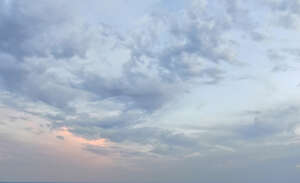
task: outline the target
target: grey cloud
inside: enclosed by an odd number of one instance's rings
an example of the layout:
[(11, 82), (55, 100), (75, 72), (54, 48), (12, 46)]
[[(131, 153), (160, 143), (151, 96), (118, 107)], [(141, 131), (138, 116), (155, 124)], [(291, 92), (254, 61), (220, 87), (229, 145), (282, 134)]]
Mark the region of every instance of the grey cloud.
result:
[(62, 136), (56, 136), (56, 138), (60, 140), (64, 140), (64, 137)]
[(234, 132), (240, 135), (248, 140), (254, 139), (267, 138), (273, 137), (284, 133), (288, 135), (293, 136), (293, 131), (300, 122), (297, 117), (300, 110), (300, 106), (296, 105), (288, 104), (289, 105), (278, 106), (266, 111), (262, 111), (257, 114), (250, 114), (255, 118), (252, 122), (247, 124), (241, 125), (235, 128)]
[[(220, 82), (223, 78), (224, 71), (215, 68), (215, 66), (208, 67), (202, 66), (201, 62), (198, 63), (192, 60), (199, 58), (205, 58), (209, 62), (216, 63), (220, 60), (229, 60), (231, 59), (225, 50), (218, 48), (223, 46), (220, 34), (226, 29), (222, 24), (216, 23), (212, 27), (210, 23), (218, 22), (222, 20), (212, 20), (207, 17), (201, 20), (202, 16), (208, 16), (192, 14), (186, 17), (188, 23), (186, 29), (184, 25), (166, 24), (167, 29), (172, 29), (168, 34), (174, 37), (180, 37), (187, 40), (186, 44), (182, 46), (175, 46), (165, 47), (154, 59), (158, 59), (158, 65), (151, 63), (155, 71), (161, 73), (155, 79), (139, 71), (133, 71), (140, 69), (131, 64), (124, 70), (123, 77), (115, 79), (108, 79), (88, 73), (84, 76), (70, 70), (66, 71), (81, 81), (80, 85), (72, 83), (62, 83), (58, 82), (59, 78), (48, 72), (51, 67), (51, 62), (56, 63), (61, 59), (68, 59), (78, 54), (80, 58), (86, 51), (90, 49), (89, 44), (94, 38), (95, 34), (88, 34), (95, 29), (88, 27), (84, 28), (75, 22), (73, 23), (72, 15), (68, 14), (65, 18), (60, 18), (62, 9), (58, 7), (65, 4), (56, 3), (44, 5), (38, 3), (34, 6), (30, 7), (18, 1), (13, 1), (11, 7), (17, 12), (14, 14), (9, 13), (5, 15), (2, 26), (3, 32), (10, 35), (3, 35), (3, 45), (1, 50), (12, 60), (8, 62), (11, 66), (5, 70), (2, 74), (3, 85), (11, 91), (30, 98), (64, 110), (68, 108), (72, 99), (82, 96), (78, 90), (95, 94), (99, 100), (110, 99), (127, 106), (127, 110), (140, 109), (148, 112), (152, 112), (158, 110), (166, 103), (172, 99), (174, 91), (180, 91), (181, 86), (177, 87), (170, 83), (171, 79), (176, 82), (180, 79), (204, 78), (204, 83), (213, 84)], [(137, 47), (128, 47), (132, 53), (132, 61), (137, 60), (140, 62), (144, 62), (142, 58), (137, 58), (136, 55), (147, 55), (152, 52), (141, 45), (133, 45)], [(24, 61), (25, 57), (34, 58), (51, 59), (48, 61), (37, 61), (38, 64), (32, 61)], [(53, 18), (40, 13), (52, 10), (57, 13)], [(11, 39), (15, 39), (24, 46), (13, 49), (15, 44)], [(19, 32), (11, 32), (5, 29), (10, 29), (18, 31), (22, 30), (25, 27), (24, 35)], [(72, 61), (62, 60), (59, 62), (66, 62), (64, 66), (70, 66)], [(105, 33), (107, 38), (116, 33), (110, 31)], [(191, 58), (186, 58), (188, 63), (184, 63), (185, 55), (194, 56)], [(193, 70), (193, 65), (199, 65), (199, 69)], [(29, 26), (32, 24), (38, 26), (37, 28)], [(10, 27), (7, 22), (12, 22)], [(55, 62), (50, 60), (55, 58)], [(18, 28), (12, 27), (11, 26), (18, 26)], [(118, 44), (122, 41), (117, 40)]]
[[(234, 20), (231, 21), (225, 18), (220, 19), (220, 17), (209, 11), (210, 6), (215, 6), (209, 3), (207, 7), (197, 11), (197, 7), (186, 10), (178, 20), (166, 17), (160, 19), (154, 16), (150, 22), (153, 27), (163, 26), (162, 32), (158, 33), (147, 26), (141, 35), (136, 36), (138, 40), (128, 47), (132, 50), (132, 63), (130, 66), (144, 63), (144, 59), (147, 58), (154, 61), (148, 67), (156, 67), (159, 72), (160, 77), (169, 82), (177, 82), (180, 80), (202, 79), (209, 83), (219, 83), (224, 77), (224, 71), (217, 70), (216, 67), (220, 64), (235, 64), (236, 62), (235, 58), (231, 55), (230, 42), (229, 40), (224, 39), (223, 34), (233, 29), (239, 29), (240, 21)], [(238, 13), (238, 5), (232, 5), (237, 2), (224, 3), (231, 6), (228, 11), (224, 9), (224, 17), (229, 16), (235, 19), (248, 17), (242, 13)], [(172, 43), (165, 46), (161, 43), (163, 39), (167, 39)], [(210, 65), (212, 66), (206, 66), (206, 64)]]
[(74, 98), (75, 95), (73, 90), (56, 82), (54, 77), (49, 77), (46, 73), (36, 70), (28, 69), (28, 65), (16, 61), (13, 56), (5, 55), (1, 55), (0, 58), (1, 62), (0, 67), (1, 74), (0, 75), (0, 82), (2, 89), (7, 90), (14, 93), (31, 99), (35, 101), (41, 101), (53, 106), (60, 107), (66, 107), (68, 101)]
[[(26, 3), (19, 1), (14, 1), (10, 1), (10, 10), (6, 12), (6, 7), (2, 1), (1, 6), (1, 12), (0, 29), (1, 33), (0, 38), (1, 41), (0, 46), (0, 50), (9, 54), (16, 56), (16, 58), (21, 59), (25, 56), (41, 56), (46, 54), (43, 45), (43, 40), (37, 37), (43, 36), (44, 33), (53, 26), (59, 25), (67, 19), (63, 18), (69, 16), (66, 14), (62, 15), (62, 10), (59, 6), (60, 3), (53, 2), (41, 3), (33, 3), (31, 0)], [(34, 41), (37, 41), (41, 44), (37, 45)], [(51, 14), (53, 16), (48, 16)]]
[(282, 132), (281, 129), (274, 128), (272, 125), (265, 124), (264, 122), (259, 121), (255, 121), (253, 124), (242, 126), (237, 129), (237, 133), (241, 134), (244, 138), (249, 139), (253, 139), (267, 137), (271, 136), (277, 133)]
[(284, 11), (295, 14), (300, 14), (300, 5), (299, 1), (295, 0), (286, 1), (282, 0), (278, 1), (272, 1), (273, 4), (271, 4), (273, 9), (277, 10)]
[[(215, 84), (221, 81), (225, 72), (215, 68), (220, 60), (227, 60), (231, 59), (227, 52), (218, 47), (223, 47), (220, 34), (226, 29), (223, 24), (218, 24), (219, 20), (201, 19), (201, 15), (190, 15), (186, 17), (188, 22), (187, 27), (183, 25), (169, 24), (164, 25), (172, 29), (168, 34), (175, 38), (176, 37), (187, 40), (186, 44), (182, 46), (173, 45), (163, 48), (156, 57), (154, 53), (149, 55), (154, 59), (159, 61), (157, 65), (155, 61), (148, 66), (146, 72), (152, 72), (151, 69), (160, 74), (150, 75), (141, 71), (134, 63), (136, 61), (143, 63), (144, 61), (142, 57), (137, 57), (137, 55), (148, 55), (153, 51), (138, 44), (133, 47), (125, 47), (132, 52), (132, 63), (124, 65), (124, 70), (119, 78), (105, 78), (97, 74), (91, 73), (83, 69), (78, 72), (78, 70), (64, 69), (67, 73), (76, 78), (80, 82), (58, 82), (61, 78), (48, 72), (52, 65), (60, 62), (64, 62), (63, 66), (71, 66), (71, 61), (66, 60), (76, 56), (72, 53), (78, 53), (81, 55), (90, 48), (88, 44), (95, 34), (84, 35), (91, 29), (78, 27), (76, 23), (70, 27), (68, 23), (55, 20), (50, 23), (46, 23), (48, 27), (43, 27), (43, 23), (38, 20), (37, 24), (41, 24), (41, 29), (36, 31), (40, 34), (34, 34), (29, 32), (24, 36), (19, 36), (15, 32), (15, 37), (28, 47), (33, 48), (42, 48), (43, 53), (35, 50), (28, 51), (18, 48), (18, 53), (9, 51), (3, 48), (4, 51), (16, 58), (16, 61), (12, 61), (12, 69), (18, 68), (19, 70), (11, 70), (13, 74), (21, 74), (20, 70), (25, 73), (21, 76), (15, 75), (11, 77), (3, 73), (4, 86), (10, 91), (28, 98), (37, 102), (42, 102), (61, 110), (61, 115), (74, 116), (82, 115), (75, 109), (70, 106), (73, 99), (82, 99), (90, 101), (95, 100), (109, 100), (117, 104), (124, 105), (123, 113), (129, 113), (132, 111), (137, 110), (141, 112), (141, 117), (136, 115), (128, 118), (127, 114), (101, 120), (93, 119), (83, 119), (80, 117), (76, 120), (71, 121), (65, 120), (65, 117), (60, 117), (61, 124), (55, 123), (54, 125), (76, 126), (75, 131), (90, 128), (93, 132), (93, 128), (100, 129), (106, 133), (103, 129), (124, 128), (135, 125), (140, 122), (139, 118), (146, 118), (154, 112), (160, 109), (175, 97), (183, 91), (184, 83), (179, 80), (188, 80), (196, 78), (204, 78), (204, 83), (209, 84)], [(42, 60), (37, 62), (23, 60), (26, 57), (34, 56), (38, 58), (49, 59), (48, 63)], [(213, 64), (210, 67), (202, 66), (202, 61), (196, 62), (196, 60), (203, 57), (207, 62)], [(82, 34), (70, 34), (74, 35), (71, 40), (68, 36), (70, 28)], [(102, 34), (109, 38), (115, 34), (109, 31)], [(45, 35), (50, 36), (47, 39), (49, 43), (43, 42)], [(193, 70), (193, 65), (199, 65), (200, 69)], [(9, 16), (10, 21), (16, 21), (13, 16)], [(89, 96), (82, 93), (92, 93), (94, 97)], [(30, 19), (26, 21), (29, 24), (35, 21)], [(84, 64), (86, 58), (79, 57)], [(115, 41), (121, 43), (118, 37)], [(16, 81), (10, 81), (16, 76)], [(87, 44), (80, 44), (86, 40)], [(210, 27), (211, 22), (216, 24)], [(33, 13), (33, 17), (38, 16)], [(31, 16), (24, 15), (26, 18)], [(57, 28), (54, 32), (53, 27)], [(162, 137), (161, 140), (167, 140)], [(23, 19), (20, 15), (19, 19)]]
[[(217, 84), (226, 78), (227, 71), (221, 68), (222, 64), (234, 65), (238, 62), (232, 55), (230, 41), (224, 35), (232, 30), (244, 30), (251, 27), (248, 21), (243, 22), (243, 18), (247, 19), (248, 13), (241, 9), (237, 1), (227, 1), (222, 5), (211, 3), (202, 11), (198, 11), (200, 7), (192, 7), (186, 11), (176, 20), (167, 16), (160, 17), (154, 15), (150, 16), (150, 20), (141, 26), (142, 31), (129, 33), (124, 36), (108, 26), (102, 24), (92, 25), (83, 24), (75, 14), (69, 13), (65, 16), (63, 7), (67, 4), (54, 1), (49, 3), (12, 1), (11, 8), (13, 13), (3, 11), (0, 20), (0, 44), (1, 58), (0, 69), (1, 89), (38, 105), (42, 103), (56, 110), (56, 114), (37, 114), (51, 121), (51, 128), (56, 129), (63, 126), (71, 128), (71, 132), (89, 139), (106, 138), (114, 142), (121, 143), (130, 142), (145, 145), (157, 145), (153, 152), (160, 153), (169, 153), (173, 150), (185, 152), (184, 148), (191, 150), (193, 146), (200, 147), (196, 140), (183, 134), (177, 134), (157, 128), (141, 128), (137, 126), (150, 119), (152, 115), (183, 94), (195, 80), (202, 84)], [(112, 110), (119, 113), (111, 117), (94, 118), (89, 115), (88, 109), (83, 109), (77, 106), (83, 103), (87, 105), (101, 101), (108, 101), (113, 104)], [(111, 74), (103, 68), (107, 65), (112, 66), (120, 64), (118, 74)], [(128, 52), (129, 58), (123, 62), (118, 61), (124, 58), (111, 58), (118, 52)], [(221, 15), (210, 10), (215, 6), (219, 6)], [(54, 12), (52, 17), (47, 15), (49, 11)], [(101, 106), (96, 108), (102, 110)]]
[(285, 60), (286, 59), (284, 55), (280, 54), (280, 51), (270, 50), (268, 50), (267, 54), (270, 60), (272, 61), (276, 61), (279, 60), (277, 61)]
[(114, 146), (112, 147), (104, 147), (92, 145), (85, 145), (83, 149), (83, 150), (91, 152), (101, 156), (106, 156), (124, 158), (138, 158), (142, 157), (145, 158), (145, 156), (151, 156), (151, 155), (146, 153), (146, 152), (137, 151), (123, 148)]
[(25, 69), (23, 64), (18, 62), (14, 57), (8, 54), (3, 53), (1, 54), (0, 55), (0, 62), (1, 60), (0, 67), (0, 79), (2, 86), (4, 86), (8, 88), (9, 90), (13, 90), (14, 88), (18, 88), (21, 83), (26, 79), (28, 72), (29, 71)]
[[(124, 114), (114, 115), (116, 116), (107, 117), (100, 119), (89, 117), (90, 116), (83, 114), (81, 116), (80, 114), (78, 118), (71, 120), (64, 119), (62, 120), (60, 119), (53, 124), (53, 127), (57, 128), (66, 126), (71, 127), (95, 128), (108, 129), (119, 129), (134, 125), (140, 123), (142, 116), (139, 114), (134, 114), (122, 113)], [(74, 131), (76, 131), (75, 128)]]
[(282, 65), (277, 65), (272, 68), (272, 72), (285, 72), (296, 69), (292, 67), (287, 65), (281, 64)]
[(267, 51), (267, 55), (269, 59), (272, 63), (274, 65), (272, 69), (270, 70), (273, 72), (286, 72), (291, 70), (295, 70), (297, 68), (292, 67), (287, 61), (287, 53), (289, 54), (287, 50), (286, 49), (284, 50), (269, 50)]
[(288, 49), (283, 49), (283, 53), (284, 52), (296, 57), (297, 58), (299, 58), (300, 56), (300, 49), (296, 48), (292, 48)]
[[(243, 120), (237, 122), (229, 125), (226, 124), (208, 127), (186, 126), (187, 130), (193, 130), (198, 139), (202, 139), (206, 143), (212, 145), (212, 144), (219, 145), (236, 149), (237, 152), (243, 151), (244, 148), (251, 148), (251, 146), (265, 146), (265, 144), (270, 144), (270, 147), (278, 145), (280, 146), (285, 144), (293, 143), (293, 139), (298, 138), (298, 134), (295, 134), (295, 129), (297, 129), (300, 123), (298, 116), (300, 109), (300, 105), (296, 103), (289, 103), (287, 104), (277, 105), (265, 110), (245, 111), (244, 113), (240, 114)], [(196, 132), (199, 130), (199, 133)]]
[[(138, 144), (142, 146), (151, 146), (152, 150), (148, 151), (147, 153), (166, 156), (169, 155), (180, 156), (184, 156), (198, 151), (202, 151), (208, 147), (200, 143), (198, 139), (184, 134), (176, 133), (171, 131), (158, 128), (143, 127), (135, 128), (129, 127), (125, 127), (105, 129), (97, 127), (92, 128), (91, 126), (85, 128), (81, 126), (78, 127), (74, 126), (71, 131), (73, 134), (81, 136), (88, 139), (93, 139), (104, 138), (116, 143)], [(107, 153), (107, 149), (99, 147), (91, 147), (87, 149), (98, 154), (103, 154)]]
[[(234, 55), (244, 56), (244, 47), (241, 53), (231, 43), (240, 40), (239, 34), (243, 34), (260, 44), (264, 43), (265, 35), (250, 18), (251, 14), (256, 14), (255, 7), (249, 5), (251, 11), (247, 10), (249, 1), (229, 0), (218, 2), (208, 1), (206, 6), (193, 6), (175, 14), (150, 15), (144, 24), (136, 26), (143, 30), (121, 33), (107, 25), (95, 23), (91, 25), (85, 22), (88, 18), (73, 12), (73, 1), (60, 1), (38, 2), (31, 0), (23, 1), (11, 0), (10, 11), (4, 8), (4, 1), (0, 2), (0, 75), (1, 103), (22, 111), (45, 118), (52, 123), (41, 127), (56, 130), (65, 126), (72, 134), (88, 139), (104, 138), (117, 146), (103, 147), (84, 144), (83, 150), (102, 156), (119, 156), (130, 159), (134, 158), (163, 157), (161, 165), (150, 166), (151, 172), (147, 174), (149, 178), (163, 182), (162, 178), (176, 182), (185, 182), (197, 180), (209, 182), (221, 182), (230, 178), (229, 182), (241, 182), (247, 177), (249, 182), (283, 182), (285, 177), (298, 175), (294, 169), (299, 153), (296, 145), (291, 144), (296, 137), (294, 131), (299, 123), (298, 117), (300, 112), (299, 105), (289, 105), (277, 106), (269, 110), (255, 110), (244, 115), (253, 120), (230, 125), (225, 124), (209, 128), (200, 127), (196, 133), (179, 133), (172, 129), (167, 130), (154, 123), (154, 116), (183, 95), (186, 90), (192, 90), (195, 85), (206, 84), (217, 85), (227, 78), (228, 73), (241, 71), (226, 69), (238, 66), (239, 62)], [(12, 167), (0, 166), (0, 177), (16, 176), (24, 174), (47, 178), (52, 176), (42, 176), (41, 167), (64, 177), (74, 177), (74, 169), (76, 178), (80, 178), (82, 170), (90, 175), (91, 166), (83, 166), (79, 159), (75, 167), (70, 161), (64, 164), (56, 157), (45, 158), (46, 151), (40, 152), (41, 148), (21, 143), (7, 142), (0, 133), (0, 162)], [(289, 1), (273, 1), (272, 8), (278, 15), (284, 26), (293, 26), (299, 16), (299, 3), (295, 0)], [(284, 61), (286, 54), (299, 57), (299, 49), (272, 51), (267, 53), (271, 61), (276, 61), (272, 71), (277, 72), (292, 69)], [(177, 161), (167, 162), (168, 157), (185, 158), (184, 162)], [(138, 151), (123, 147), (142, 147)], [(75, 1), (80, 10), (80, 4), (87, 2)], [(63, 140), (64, 136), (55, 136), (59, 140)], [(144, 169), (143, 164), (139, 164), (139, 168)], [(29, 173), (28, 165), (33, 167)], [(102, 173), (97, 169), (95, 174)], [(159, 127), (146, 127), (154, 125)], [(10, 97), (5, 97), (4, 92)]]
[(262, 41), (266, 39), (266, 37), (264, 34), (257, 32), (253, 31), (255, 32), (253, 32), (249, 35), (251, 36), (253, 40), (261, 42), (259, 41)]
[(0, 121), (0, 125), (4, 126), (7, 125), (5, 122)]
[(75, 127), (71, 130), (74, 134), (81, 135), (86, 135), (85, 138), (91, 138), (89, 139), (98, 138), (106, 138), (114, 142), (133, 142), (143, 144), (161, 143), (165, 144), (183, 146), (191, 147), (191, 146), (195, 145), (195, 139), (194, 139), (183, 134), (176, 134), (171, 131), (165, 130), (159, 128), (143, 127), (135, 127), (137, 128), (130, 127), (126, 127), (112, 128), (114, 127), (108, 128), (103, 128), (91, 125), (90, 126), (87, 122), (86, 127), (88, 128), (84, 128), (84, 125), (79, 125), (76, 129), (76, 125), (72, 126)]
[(141, 75), (131, 76), (131, 75), (127, 77), (118, 79), (105, 79), (98, 76), (88, 75), (80, 87), (85, 90), (89, 91), (93, 93), (101, 100), (106, 99), (110, 99), (127, 105), (129, 109), (140, 109), (145, 110), (150, 112), (158, 109), (163, 106), (163, 104), (169, 100), (173, 94), (172, 93), (172, 89), (173, 89), (172, 85), (168, 86), (168, 83), (163, 83), (147, 77)]
[(283, 0), (278, 0), (280, 1), (267, 1), (272, 10), (276, 13), (278, 19), (277, 20), (279, 24), (280, 25), (286, 28), (296, 28), (297, 26), (300, 13), (300, 5), (299, 1), (295, 0), (291, 0), (287, 1)]
[[(0, 38), (0, 50), (1, 54), (0, 58), (1, 62), (0, 67), (1, 73), (0, 78), (1, 86), (10, 91), (38, 101), (40, 100), (50, 105), (58, 107), (65, 107), (69, 101), (68, 97), (72, 97), (74, 91), (64, 86), (53, 80), (55, 78), (46, 73), (48, 69), (47, 68), (51, 62), (49, 59), (44, 60), (40, 59), (37, 63), (34, 59), (41, 58), (48, 58), (50, 53), (48, 52), (49, 48), (53, 53), (52, 55), (58, 59), (57, 55), (55, 50), (61, 50), (63, 55), (66, 50), (74, 49), (67, 47), (72, 46), (73, 48), (76, 44), (72, 43), (65, 37), (59, 37), (59, 31), (65, 28), (65, 26), (67, 14), (61, 14), (62, 9), (59, 10), (59, 3), (35, 3), (32, 7), (30, 2), (24, 3), (20, 1), (10, 1), (10, 12), (4, 11), (5, 7), (3, 3), (1, 6), (1, 14), (3, 14), (0, 19), (0, 29), (1, 33)], [(56, 14), (52, 16), (47, 16), (48, 11), (54, 13)], [(74, 50), (73, 53), (81, 53), (81, 50)], [(67, 53), (66, 52), (65, 57), (74, 56)], [(61, 32), (64, 36), (69, 34), (66, 32)], [(59, 43), (54, 40), (59, 40), (63, 43)], [(78, 43), (76, 47), (81, 48), (77, 46), (82, 43)], [(56, 46), (60, 46), (60, 48), (56, 48)]]

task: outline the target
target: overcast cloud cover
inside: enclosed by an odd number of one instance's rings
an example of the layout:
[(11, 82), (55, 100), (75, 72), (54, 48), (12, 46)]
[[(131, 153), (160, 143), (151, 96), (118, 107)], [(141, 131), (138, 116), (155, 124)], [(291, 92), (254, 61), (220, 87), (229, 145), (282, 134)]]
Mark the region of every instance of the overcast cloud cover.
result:
[(299, 44), (300, 18), (300, 0), (106, 0), (50, 0), (46, 1), (28, 0), (0, 0), (0, 181), (80, 181), (122, 183), (191, 183), (202, 182), (245, 183), (286, 182), (295, 183), (300, 181), (300, 48)]

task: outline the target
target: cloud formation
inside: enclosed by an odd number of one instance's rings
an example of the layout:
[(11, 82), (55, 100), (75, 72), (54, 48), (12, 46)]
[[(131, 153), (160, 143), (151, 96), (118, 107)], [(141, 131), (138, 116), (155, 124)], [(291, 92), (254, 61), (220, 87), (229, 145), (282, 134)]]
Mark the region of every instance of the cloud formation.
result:
[[(207, 170), (212, 176), (214, 169), (221, 172), (228, 167), (230, 173), (249, 164), (249, 171), (255, 172), (253, 167), (266, 163), (266, 167), (279, 164), (282, 157), (284, 165), (296, 168), (299, 162), (290, 163), (297, 156), (289, 149), (299, 150), (295, 147), (299, 142), (299, 121), (298, 84), (299, 52), (297, 36), (297, 28), (299, 16), (299, 4), (298, 0), (258, 1), (226, 0), (221, 2), (201, 0), (193, 0), (184, 2), (159, 1), (104, 1), (100, 4), (97, 0), (79, 1), (53, 1), (45, 2), (8, 0), (0, 2), (0, 111), (15, 119), (3, 118), (0, 122), (0, 132), (20, 134), (17, 138), (31, 139), (29, 145), (36, 144), (51, 138), (52, 145), (57, 143), (68, 144), (68, 138), (60, 133), (67, 132), (82, 140), (69, 145), (76, 149), (83, 159), (92, 157), (113, 160), (118, 168), (129, 165), (132, 176), (142, 167), (156, 175), (162, 175), (154, 169), (158, 165), (172, 166), (175, 162), (180, 164), (181, 170), (188, 167), (192, 172), (173, 170), (183, 177), (191, 177), (191, 181), (198, 180), (198, 175), (193, 171), (198, 167), (204, 171), (209, 159), (212, 163)], [(4, 135), (2, 143), (8, 150), (0, 149), (0, 162), (10, 156), (16, 157), (10, 144), (23, 144), (10, 135)], [(19, 148), (36, 163), (39, 158), (33, 159), (35, 155), (43, 152), (33, 152), (24, 145)], [(209, 182), (222, 180), (209, 175), (202, 179)], [(92, 143), (100, 139), (105, 141), (105, 145)], [(43, 163), (54, 158), (47, 154)], [(171, 171), (162, 166), (159, 169), (171, 174)], [(238, 177), (232, 182), (238, 182), (242, 177)], [(166, 182), (176, 181), (170, 177)], [(265, 147), (278, 151), (270, 152)], [(40, 142), (33, 137), (40, 136)], [(171, 8), (165, 4), (175, 4)], [(272, 180), (262, 176), (262, 180)], [(281, 175), (290, 175), (287, 171)], [(150, 172), (146, 177), (152, 177)], [(230, 182), (228, 176), (225, 182)], [(24, 118), (20, 113), (28, 116)]]

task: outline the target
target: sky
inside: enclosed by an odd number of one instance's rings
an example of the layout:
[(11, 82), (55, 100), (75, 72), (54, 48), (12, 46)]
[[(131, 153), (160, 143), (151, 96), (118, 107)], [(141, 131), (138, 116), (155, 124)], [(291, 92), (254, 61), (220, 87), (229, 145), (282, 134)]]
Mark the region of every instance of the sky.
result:
[(300, 0), (88, 0), (43, 0), (0, 0), (0, 181), (96, 182), (101, 183), (241, 183), (265, 182), (280, 183), (285, 182), (296, 183), (300, 182), (300, 36)]

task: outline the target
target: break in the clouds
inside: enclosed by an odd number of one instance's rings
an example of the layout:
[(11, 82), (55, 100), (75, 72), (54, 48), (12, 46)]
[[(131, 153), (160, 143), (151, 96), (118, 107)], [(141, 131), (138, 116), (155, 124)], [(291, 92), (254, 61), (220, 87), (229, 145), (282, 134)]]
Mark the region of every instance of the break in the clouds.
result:
[(185, 1), (153, 0), (139, 1), (135, 0), (39, 1), (2, 0), (0, 6), (0, 181), (83, 181), (128, 182), (283, 182), (288, 176), (289, 182), (299, 182), (299, 144), (300, 140), (299, 53), (298, 37), (300, 18), (300, 0), (267, 0), (257, 1), (225, 0), (219, 1), (191, 0)]

